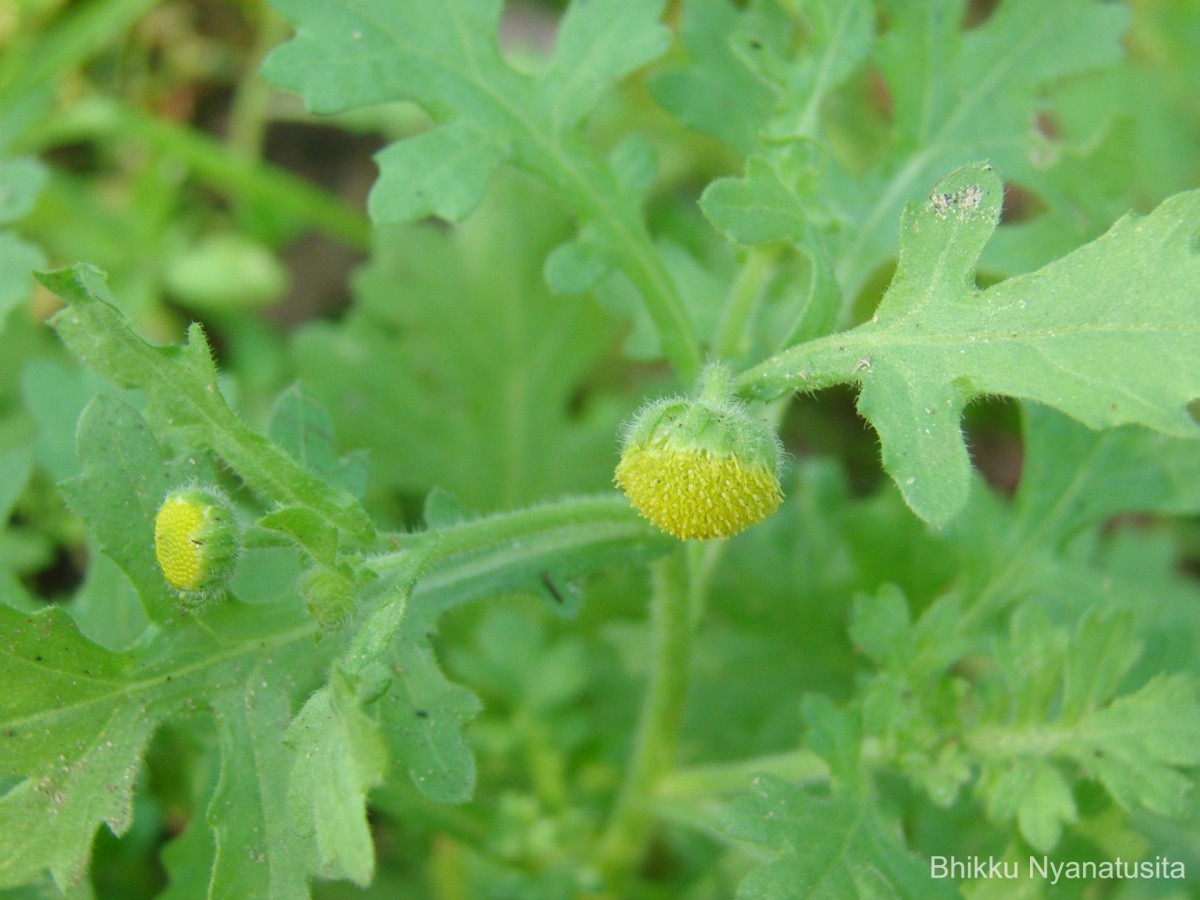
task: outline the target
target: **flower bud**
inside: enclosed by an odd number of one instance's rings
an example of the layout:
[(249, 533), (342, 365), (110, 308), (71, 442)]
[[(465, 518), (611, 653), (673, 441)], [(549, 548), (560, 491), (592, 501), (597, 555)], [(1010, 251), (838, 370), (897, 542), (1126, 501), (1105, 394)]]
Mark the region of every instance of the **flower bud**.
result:
[(166, 581), (179, 592), (183, 600), (200, 601), (218, 594), (232, 575), (240, 552), (240, 535), (231, 503), (219, 489), (204, 485), (192, 485), (169, 493), (158, 512), (155, 522), (155, 554)]
[(729, 537), (768, 517), (783, 499), (777, 474), (783, 452), (777, 437), (767, 423), (752, 416), (731, 394), (727, 369), (711, 365), (702, 376), (700, 396), (694, 400), (674, 398), (656, 401), (644, 408), (627, 427), (622, 455), (614, 479), (638, 511), (660, 529), (682, 540)]
[(300, 579), (299, 588), (308, 612), (317, 622), (322, 632), (332, 632), (341, 628), (350, 620), (355, 608), (355, 587), (351, 579), (342, 573), (329, 568), (319, 567), (306, 572)]

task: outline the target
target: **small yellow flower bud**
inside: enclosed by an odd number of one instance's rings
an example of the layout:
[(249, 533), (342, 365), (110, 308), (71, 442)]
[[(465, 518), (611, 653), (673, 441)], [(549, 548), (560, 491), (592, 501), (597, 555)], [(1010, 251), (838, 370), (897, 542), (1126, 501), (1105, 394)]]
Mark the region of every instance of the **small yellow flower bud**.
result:
[(615, 480), (637, 510), (660, 529), (682, 540), (729, 537), (768, 517), (780, 504), (782, 495), (777, 474), (782, 452), (777, 437), (766, 423), (751, 416), (743, 406), (729, 395), (727, 371), (717, 365), (706, 370), (702, 380), (701, 397), (696, 400), (668, 399), (649, 404), (629, 425)]
[(240, 552), (240, 541), (235, 517), (228, 499), (216, 488), (205, 486), (191, 486), (170, 493), (161, 506), (155, 519), (155, 551), (157, 560), (166, 580), (184, 599), (203, 600), (221, 589), (232, 575)]

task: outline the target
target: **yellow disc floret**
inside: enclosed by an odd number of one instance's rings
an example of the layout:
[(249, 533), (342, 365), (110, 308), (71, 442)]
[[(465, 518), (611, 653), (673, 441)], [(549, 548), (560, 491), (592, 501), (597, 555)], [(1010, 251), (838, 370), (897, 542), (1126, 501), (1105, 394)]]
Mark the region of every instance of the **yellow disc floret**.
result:
[(705, 539), (731, 536), (764, 519), (779, 506), (782, 496), (774, 471), (748, 465), (734, 456), (718, 456), (706, 450), (681, 449), (669, 446), (631, 447), (623, 456), (615, 474), (616, 482), (639, 512), (662, 530), (681, 539)]
[(233, 510), (227, 498), (215, 487), (201, 485), (182, 488), (169, 494), (158, 511), (155, 522), (155, 554), (166, 581), (181, 594), (181, 599), (193, 603), (219, 594), (235, 568), (240, 549), (240, 540)]
[(155, 523), (155, 549), (157, 559), (167, 581), (177, 589), (187, 591), (194, 590), (200, 583), (202, 575), (202, 545), (197, 544), (194, 537), (201, 529), (204, 522), (204, 508), (199, 504), (177, 495), (168, 499), (159, 510)]

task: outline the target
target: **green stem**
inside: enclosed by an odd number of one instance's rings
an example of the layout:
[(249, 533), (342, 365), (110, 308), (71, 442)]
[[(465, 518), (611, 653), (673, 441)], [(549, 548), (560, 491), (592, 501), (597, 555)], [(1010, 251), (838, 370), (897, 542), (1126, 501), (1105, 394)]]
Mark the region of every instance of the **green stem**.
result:
[(749, 251), (733, 285), (714, 340), (714, 350), (720, 358), (730, 358), (741, 352), (746, 336), (746, 329), (761, 298), (764, 289), (774, 272), (781, 250), (778, 245), (760, 245)]
[(700, 766), (677, 770), (664, 777), (660, 783), (657, 794), (660, 799), (672, 801), (687, 798), (710, 797), (746, 790), (755, 775), (770, 774), (792, 782), (823, 782), (829, 779), (828, 764), (808, 749), (791, 752), (740, 760), (734, 762)]
[(249, 57), (230, 109), (228, 129), (228, 145), (245, 158), (255, 160), (260, 158), (267, 121), (267, 114), (273, 90), (258, 74), (263, 60), (269, 51), (286, 38), (290, 30), (286, 21), (270, 7), (266, 0), (258, 0), (254, 5), (258, 21), (254, 47)]
[(735, 392), (745, 398), (765, 402), (801, 391), (811, 391), (858, 380), (858, 373), (870, 367), (870, 357), (864, 350), (879, 342), (870, 336), (850, 332), (833, 334), (791, 347), (776, 354), (736, 377), (734, 384)]
[(689, 599), (691, 624), (695, 628), (703, 618), (709, 594), (709, 589), (718, 564), (728, 544), (725, 540), (693, 541), (686, 546), (690, 577), (689, 583), (690, 595)]
[(619, 881), (636, 867), (643, 854), (652, 819), (650, 801), (659, 784), (672, 766), (682, 715), (688, 677), (691, 635), (691, 609), (690, 573), (686, 555), (682, 548), (656, 563), (653, 569), (653, 592), (651, 601), (652, 649), (650, 682), (644, 699), (629, 767), (600, 843), (597, 858), (598, 867), (613, 881)]
[(550, 170), (557, 168), (581, 223), (589, 222), (600, 231), (615, 250), (620, 270), (639, 293), (658, 334), (664, 354), (681, 380), (688, 384), (698, 376), (703, 360), (699, 342), (679, 293), (640, 215), (630, 205), (603, 165), (582, 144), (574, 146), (565, 154), (559, 146), (545, 141)]
[(732, 376), (730, 371), (725, 365), (718, 363), (712, 363), (705, 367), (700, 377), (696, 392), (699, 400), (717, 406), (723, 406), (730, 401), (732, 394)]
[(396, 551), (375, 556), (370, 561), (370, 567), (382, 575), (390, 569), (404, 566), (412, 551), (432, 544), (426, 562), (427, 566), (452, 556), (557, 530), (582, 527), (595, 536), (606, 530), (641, 534), (651, 540), (660, 536), (635, 513), (621, 495), (613, 494), (569, 498), (549, 504), (487, 517), (415, 534), (390, 535), (385, 537), (398, 547)]

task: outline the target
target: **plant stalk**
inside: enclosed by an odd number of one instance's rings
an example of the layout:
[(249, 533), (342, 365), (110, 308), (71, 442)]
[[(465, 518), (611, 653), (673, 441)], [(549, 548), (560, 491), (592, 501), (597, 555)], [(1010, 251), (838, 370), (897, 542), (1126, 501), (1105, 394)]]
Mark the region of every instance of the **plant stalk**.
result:
[(642, 534), (650, 541), (660, 540), (666, 545), (667, 539), (641, 518), (620, 494), (612, 493), (568, 498), (511, 512), (501, 513), (419, 533), (385, 535), (397, 549), (371, 557), (369, 566), (381, 575), (404, 565), (411, 552), (428, 549), (428, 566), (460, 553), (472, 553), (497, 544), (517, 542), (551, 531), (574, 528), (592, 535)]
[(247, 159), (256, 161), (261, 158), (263, 143), (268, 122), (268, 111), (273, 90), (259, 74), (264, 59), (273, 48), (288, 37), (291, 29), (285, 19), (271, 8), (265, 0), (259, 0), (253, 6), (253, 14), (257, 18), (254, 48), (246, 62), (247, 69), (240, 82), (230, 110), (228, 128), (228, 145)]
[(643, 855), (652, 820), (650, 800), (658, 785), (672, 767), (687, 688), (691, 638), (691, 598), (688, 558), (683, 547), (654, 564), (651, 605), (652, 649), (650, 679), (641, 711), (629, 767), (599, 845), (596, 865), (610, 882), (617, 883), (635, 869)]
[(762, 245), (749, 251), (732, 287), (728, 301), (723, 311), (714, 342), (714, 350), (718, 357), (728, 359), (738, 355), (743, 349), (748, 337), (747, 329), (760, 302), (765, 289), (775, 272), (777, 262), (782, 252), (777, 245)]

